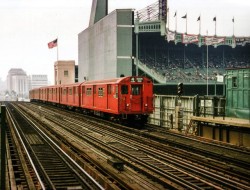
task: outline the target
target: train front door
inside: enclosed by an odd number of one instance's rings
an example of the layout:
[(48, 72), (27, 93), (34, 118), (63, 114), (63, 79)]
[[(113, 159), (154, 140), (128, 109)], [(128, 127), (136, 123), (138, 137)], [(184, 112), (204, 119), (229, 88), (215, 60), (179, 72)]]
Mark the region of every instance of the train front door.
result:
[(130, 102), (131, 104), (131, 111), (139, 112), (142, 111), (142, 85), (136, 84), (132, 85), (131, 86)]

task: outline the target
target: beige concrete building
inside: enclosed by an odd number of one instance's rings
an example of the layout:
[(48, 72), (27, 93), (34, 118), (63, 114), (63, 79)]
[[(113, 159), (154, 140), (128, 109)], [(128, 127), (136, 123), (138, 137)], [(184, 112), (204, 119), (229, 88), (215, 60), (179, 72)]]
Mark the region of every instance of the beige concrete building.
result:
[(54, 67), (54, 73), (55, 79), (54, 83), (55, 85), (62, 84), (68, 84), (75, 83), (75, 61), (73, 60), (69, 60), (67, 61), (59, 61), (55, 62)]

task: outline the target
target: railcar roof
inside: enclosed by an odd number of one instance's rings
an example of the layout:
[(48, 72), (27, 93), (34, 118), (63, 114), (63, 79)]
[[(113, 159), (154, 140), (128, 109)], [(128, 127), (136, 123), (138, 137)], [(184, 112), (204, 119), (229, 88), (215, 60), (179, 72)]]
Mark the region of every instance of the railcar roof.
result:
[(120, 77), (122, 78), (107, 79), (102, 80), (88, 81), (83, 82), (82, 84), (87, 84), (85, 85), (94, 84), (102, 84), (106, 83), (113, 84), (121, 82), (121, 81), (129, 79), (131, 77)]
[(85, 82), (77, 82), (79, 83), (67, 84), (63, 84), (59, 86), (61, 87), (68, 87), (79, 86), (83, 83)]
[[(100, 80), (88, 81), (81, 82), (70, 84), (65, 84), (57, 85), (45, 86), (38, 88), (33, 89), (31, 90), (36, 90), (48, 88), (61, 87), (66, 87), (79, 86), (84, 84), (84, 85), (101, 84), (117, 84), (121, 82), (122, 81), (130, 81), (130, 79), (134, 77), (135, 78), (137, 77), (135, 76), (126, 76), (128, 77), (124, 77), (109, 79)], [(141, 76), (140, 76), (140, 78), (146, 78)]]

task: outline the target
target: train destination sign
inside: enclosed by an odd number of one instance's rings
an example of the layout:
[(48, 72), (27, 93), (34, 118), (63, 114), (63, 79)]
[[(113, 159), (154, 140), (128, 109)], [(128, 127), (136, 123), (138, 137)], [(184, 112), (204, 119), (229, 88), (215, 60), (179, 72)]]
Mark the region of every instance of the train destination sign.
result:
[(138, 78), (133, 77), (129, 80), (132, 82), (139, 82), (139, 83), (143, 82), (143, 78), (142, 77), (138, 77)]

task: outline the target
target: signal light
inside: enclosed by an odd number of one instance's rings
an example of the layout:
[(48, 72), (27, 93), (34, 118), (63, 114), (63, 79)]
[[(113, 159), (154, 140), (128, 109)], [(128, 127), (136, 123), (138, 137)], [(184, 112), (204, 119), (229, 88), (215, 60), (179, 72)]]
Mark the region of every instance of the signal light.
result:
[(177, 88), (177, 92), (178, 96), (181, 96), (183, 93), (183, 83), (178, 83)]

